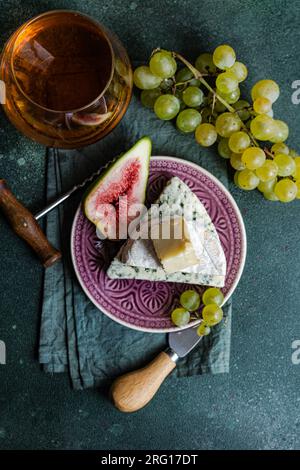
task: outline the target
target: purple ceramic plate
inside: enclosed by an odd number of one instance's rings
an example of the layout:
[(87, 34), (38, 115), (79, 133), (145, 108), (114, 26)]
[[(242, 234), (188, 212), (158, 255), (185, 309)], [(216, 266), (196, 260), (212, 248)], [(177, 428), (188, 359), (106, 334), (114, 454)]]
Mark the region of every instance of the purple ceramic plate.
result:
[[(73, 224), (71, 238), (71, 246), (72, 258), (76, 274), (83, 289), (95, 306), (114, 320), (128, 327), (149, 332), (167, 332), (180, 329), (173, 326), (170, 320), (170, 313), (176, 304), (181, 292), (192, 286), (186, 284), (174, 283), (111, 279), (106, 275), (107, 267), (121, 245), (117, 242), (102, 241), (97, 238), (95, 226), (86, 218), (79, 206)], [(236, 288), (244, 267), (246, 252), (246, 237), (244, 225), (240, 212), (234, 200), (226, 188), (210, 173), (197, 165), (177, 158), (169, 157), (152, 157), (151, 161), (147, 195), (147, 203), (153, 203), (160, 194), (167, 180), (175, 175), (184, 181), (201, 200), (209, 214), (218, 232), (227, 260), (226, 284), (223, 290), (226, 302)], [(196, 286), (197, 291), (202, 292), (204, 288)]]

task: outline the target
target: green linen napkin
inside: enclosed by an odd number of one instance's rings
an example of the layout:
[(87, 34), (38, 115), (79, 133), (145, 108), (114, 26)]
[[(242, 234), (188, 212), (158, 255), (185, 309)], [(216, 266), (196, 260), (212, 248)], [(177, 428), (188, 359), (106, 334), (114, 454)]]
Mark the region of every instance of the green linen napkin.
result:
[[(63, 251), (63, 260), (45, 271), (39, 352), (39, 360), (45, 371), (50, 373), (69, 372), (72, 385), (76, 390), (100, 385), (120, 374), (144, 364), (158, 352), (166, 347), (166, 334), (145, 333), (127, 328), (113, 321), (95, 307), (89, 300), (81, 289), (74, 273), (70, 258), (70, 231), (74, 215), (83, 193), (74, 195), (47, 216), (47, 236), (51, 242)], [(143, 108), (138, 99), (134, 97), (124, 118), (115, 130), (108, 136), (94, 145), (81, 150), (63, 150), (47, 149), (47, 201), (52, 200), (86, 177), (120, 153), (131, 146), (144, 135), (150, 136), (153, 142), (153, 155), (165, 155), (176, 156), (197, 163), (210, 171), (227, 186), (228, 182), (226, 163), (212, 152), (201, 149), (193, 137), (180, 134), (171, 123), (159, 121), (150, 110)], [(231, 300), (224, 309), (225, 319), (221, 324), (213, 328), (212, 333), (201, 341), (195, 350), (179, 363), (174, 372), (178, 377), (207, 373), (220, 373), (229, 371), (231, 325)]]

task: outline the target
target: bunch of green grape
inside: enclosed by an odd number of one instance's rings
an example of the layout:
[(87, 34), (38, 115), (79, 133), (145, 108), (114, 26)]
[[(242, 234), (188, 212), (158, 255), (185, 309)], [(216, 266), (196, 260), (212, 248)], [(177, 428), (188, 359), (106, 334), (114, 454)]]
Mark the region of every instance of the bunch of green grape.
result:
[[(141, 89), (141, 101), (144, 106), (152, 108), (159, 119), (166, 120), (176, 120), (177, 129), (184, 133), (194, 133), (196, 141), (203, 147), (209, 147), (217, 142), (219, 155), (228, 160), (235, 171), (234, 182), (239, 188), (250, 191), (257, 188), (267, 200), (289, 202), (295, 199), (300, 199), (300, 157), (284, 143), (289, 136), (289, 128), (285, 122), (274, 119), (272, 105), (278, 99), (280, 91), (277, 83), (272, 80), (261, 80), (254, 85), (251, 91), (252, 103), (241, 98), (239, 84), (247, 78), (248, 72), (247, 68), (243, 63), (236, 61), (235, 51), (228, 45), (221, 45), (214, 50), (213, 54), (203, 53), (197, 59), (194, 66), (177, 54), (163, 50), (157, 50), (153, 52), (148, 66), (137, 67), (134, 72), (134, 84)], [(183, 59), (186, 66), (178, 70), (176, 58)], [(273, 144), (271, 148), (264, 148), (264, 141)]]
[[(221, 307), (224, 301), (223, 293), (217, 288), (207, 288), (203, 294), (202, 299), (197, 291), (191, 289), (183, 292), (180, 297), (180, 307), (174, 309), (171, 314), (172, 321), (176, 326), (181, 327), (188, 325), (191, 319), (200, 319), (202, 320), (197, 330), (198, 336), (205, 336), (209, 334), (211, 330), (211, 327), (221, 322), (223, 315)], [(201, 315), (200, 312), (201, 307), (202, 308)]]

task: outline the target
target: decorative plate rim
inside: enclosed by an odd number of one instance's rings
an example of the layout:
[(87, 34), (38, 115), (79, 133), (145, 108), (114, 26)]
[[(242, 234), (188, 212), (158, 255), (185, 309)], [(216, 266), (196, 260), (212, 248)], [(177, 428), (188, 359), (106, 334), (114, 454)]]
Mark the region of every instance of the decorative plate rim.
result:
[[(162, 160), (173, 161), (180, 164), (185, 164), (200, 171), (209, 178), (225, 193), (235, 212), (241, 231), (241, 250), (240, 263), (234, 280), (224, 298), (223, 305), (229, 300), (236, 288), (243, 272), (245, 264), (247, 252), (247, 238), (246, 231), (242, 215), (238, 206), (235, 200), (227, 188), (214, 175), (204, 168), (197, 164), (177, 157), (167, 156), (151, 156), (151, 160)], [(98, 304), (96, 300), (89, 291), (84, 283), (77, 266), (77, 262), (75, 254), (75, 244), (74, 244), (77, 221), (81, 211), (81, 201), (76, 211), (72, 225), (70, 240), (71, 256), (72, 262), (76, 276), (83, 290), (89, 299), (96, 306), (98, 310), (106, 315), (114, 321), (128, 328), (140, 331), (152, 333), (168, 333), (182, 330), (197, 325), (200, 321), (196, 320), (183, 327), (149, 328), (131, 324), (115, 316), (103, 307)]]

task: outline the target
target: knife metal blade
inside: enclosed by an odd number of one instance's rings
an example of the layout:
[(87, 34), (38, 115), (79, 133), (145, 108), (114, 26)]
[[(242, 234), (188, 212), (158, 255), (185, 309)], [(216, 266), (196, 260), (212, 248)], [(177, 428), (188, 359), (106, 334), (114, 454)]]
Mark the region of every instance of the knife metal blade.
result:
[(179, 358), (183, 358), (192, 351), (197, 344), (201, 341), (202, 337), (197, 334), (197, 329), (199, 325), (198, 325), (176, 332), (172, 332), (168, 334), (168, 338), (169, 348), (165, 351), (169, 356), (176, 364)]

